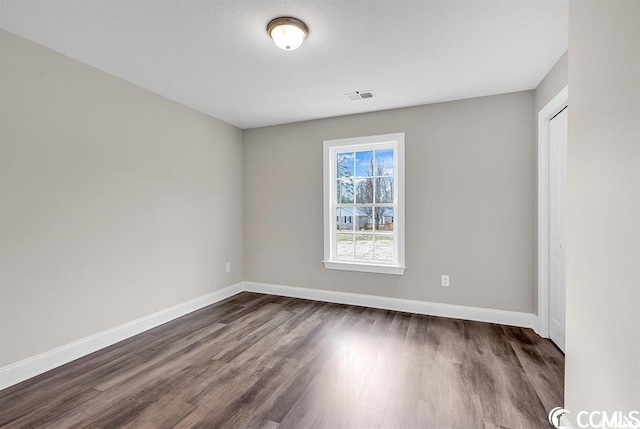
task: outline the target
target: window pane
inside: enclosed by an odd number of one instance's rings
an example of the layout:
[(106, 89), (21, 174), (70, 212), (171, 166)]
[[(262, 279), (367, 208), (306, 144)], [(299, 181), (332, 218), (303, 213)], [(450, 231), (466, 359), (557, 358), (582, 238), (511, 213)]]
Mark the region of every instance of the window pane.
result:
[(337, 177), (354, 177), (354, 158), (355, 160), (354, 152), (346, 152), (342, 153), (337, 153)]
[(373, 260), (373, 234), (355, 234), (355, 260)]
[(373, 230), (373, 221), (374, 223), (373, 214), (373, 208), (369, 207), (356, 207), (356, 230), (365, 231), (369, 231)]
[(338, 231), (349, 231), (353, 230), (354, 214), (354, 210), (351, 206), (347, 208), (336, 208), (336, 225)]
[(355, 152), (356, 160), (356, 176), (361, 177), (369, 177), (373, 176), (373, 151), (367, 151), (363, 152)]
[(349, 179), (342, 179), (337, 181), (337, 203), (342, 204), (350, 204), (354, 203), (354, 184), (353, 180)]
[(393, 149), (388, 149), (384, 150), (379, 150), (375, 152), (376, 167), (375, 174), (379, 176), (392, 176), (394, 173), (394, 153)]
[(376, 203), (393, 203), (393, 178), (389, 177), (387, 178), (381, 178), (375, 179), (376, 183)]
[(354, 246), (354, 238), (353, 234), (336, 234), (336, 258), (339, 260), (353, 260)]
[(363, 204), (369, 204), (373, 203), (373, 179), (355, 179), (356, 197), (356, 203)]
[(393, 254), (393, 234), (376, 234), (374, 246), (375, 250), (375, 260), (394, 261)]
[(405, 216), (404, 185), (405, 137), (403, 132), (382, 135), (340, 139), (325, 140), (323, 144), (323, 184), (328, 200), (323, 202), (324, 252), (326, 269), (338, 269), (401, 275), (404, 271), (405, 259), (405, 224), (395, 225), (396, 218), (403, 222)]
[(394, 231), (394, 214), (393, 207), (375, 207), (376, 229), (378, 231)]

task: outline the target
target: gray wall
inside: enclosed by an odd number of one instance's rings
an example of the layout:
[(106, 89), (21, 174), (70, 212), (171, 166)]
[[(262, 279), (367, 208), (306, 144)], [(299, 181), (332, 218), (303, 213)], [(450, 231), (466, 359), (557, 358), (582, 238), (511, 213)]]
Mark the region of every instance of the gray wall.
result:
[(568, 158), (567, 245), (566, 374), (565, 407), (575, 416), (579, 410), (638, 410), (640, 404), (640, 99), (640, 2), (633, 0), (571, 0), (570, 5), (569, 36), (569, 75), (570, 89)]
[[(236, 128), (144, 90), (6, 32), (0, 30), (0, 126), (0, 323), (1, 365), (6, 365), (243, 280), (242, 132)], [(233, 272), (225, 274), (225, 261), (233, 262)]]
[(535, 107), (536, 121), (537, 119), (537, 113), (568, 84), (568, 50), (562, 56), (539, 84), (535, 92)]
[[(535, 202), (534, 185), (534, 92), (527, 91), (518, 93), (248, 130), (244, 131), (245, 169), (245, 252), (246, 280), (305, 287), (526, 312), (534, 312), (534, 206)], [(384, 275), (325, 270), (323, 262), (322, 140), (380, 134), (406, 132), (406, 271), (404, 276)], [(440, 288), (440, 274), (451, 274), (451, 288)]]

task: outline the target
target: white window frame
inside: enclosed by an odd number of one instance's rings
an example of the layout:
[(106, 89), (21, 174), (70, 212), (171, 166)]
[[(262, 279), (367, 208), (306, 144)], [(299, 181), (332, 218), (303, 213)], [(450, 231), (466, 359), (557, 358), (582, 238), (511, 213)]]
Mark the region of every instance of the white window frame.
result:
[[(323, 150), (324, 214), (324, 264), (326, 269), (332, 269), (386, 274), (403, 275), (405, 270), (405, 241), (404, 172), (405, 168), (404, 159), (404, 132), (381, 135), (329, 140), (325, 140)], [(394, 200), (393, 204), (394, 210), (394, 255), (397, 259), (392, 262), (378, 261), (344, 261), (336, 259), (336, 239), (337, 229), (335, 212), (337, 204), (337, 165), (336, 161), (337, 153), (348, 151), (378, 150), (384, 148), (394, 148)]]

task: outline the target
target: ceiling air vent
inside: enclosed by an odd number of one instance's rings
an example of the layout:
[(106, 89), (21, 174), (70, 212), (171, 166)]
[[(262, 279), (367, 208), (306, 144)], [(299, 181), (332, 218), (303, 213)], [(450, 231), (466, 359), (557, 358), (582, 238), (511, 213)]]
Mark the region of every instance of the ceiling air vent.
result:
[(373, 97), (373, 94), (371, 90), (368, 90), (364, 91), (358, 91), (351, 93), (344, 94), (352, 101), (360, 100), (365, 99), (369, 99)]

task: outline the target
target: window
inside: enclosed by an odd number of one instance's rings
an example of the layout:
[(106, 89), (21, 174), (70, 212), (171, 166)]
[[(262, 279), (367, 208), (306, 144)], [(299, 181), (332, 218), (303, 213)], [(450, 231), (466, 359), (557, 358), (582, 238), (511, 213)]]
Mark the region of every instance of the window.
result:
[(404, 271), (404, 133), (324, 141), (324, 263), (326, 268), (402, 275)]

